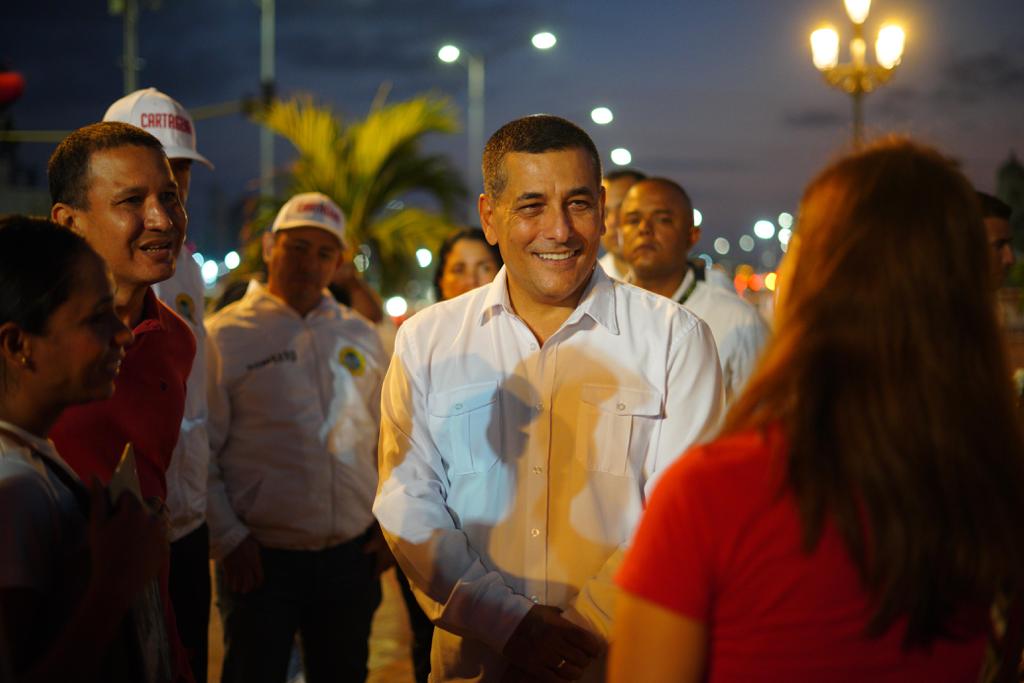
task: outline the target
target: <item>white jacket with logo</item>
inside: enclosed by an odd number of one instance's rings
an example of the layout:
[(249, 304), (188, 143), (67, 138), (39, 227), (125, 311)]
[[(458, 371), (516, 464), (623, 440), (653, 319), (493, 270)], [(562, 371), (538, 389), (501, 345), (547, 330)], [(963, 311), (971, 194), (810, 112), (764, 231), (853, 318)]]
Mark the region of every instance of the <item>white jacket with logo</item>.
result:
[(373, 521), (371, 509), (377, 482), (376, 454), (380, 412), (380, 389), (386, 363), (377, 334), (361, 317), (341, 307), (326, 293), (318, 307), (303, 317), (254, 280), (243, 298), (209, 319), (207, 330), (215, 351), (208, 359), (209, 440), (211, 448), (208, 517), (214, 558), (225, 558), (250, 532), (263, 546), (318, 551), (361, 535)]
[(203, 323), (204, 287), (199, 266), (193, 259), (187, 248), (183, 248), (174, 275), (169, 279), (152, 286), (156, 295), (186, 321), (196, 337), (196, 353), (188, 379), (185, 410), (178, 439), (166, 474), (167, 486), (167, 502), (171, 528), (170, 539), (176, 541), (195, 530), (205, 521), (207, 502), (207, 480), (209, 453), (207, 426), (206, 367), (206, 334)]

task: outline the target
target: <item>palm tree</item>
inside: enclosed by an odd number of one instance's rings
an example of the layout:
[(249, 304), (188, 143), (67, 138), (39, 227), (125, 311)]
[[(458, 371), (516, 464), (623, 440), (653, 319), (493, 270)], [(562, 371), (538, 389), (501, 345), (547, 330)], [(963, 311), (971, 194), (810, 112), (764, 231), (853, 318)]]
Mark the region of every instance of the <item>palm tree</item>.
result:
[[(445, 156), (424, 154), (421, 150), (421, 139), (429, 133), (452, 133), (458, 130), (457, 116), (449, 100), (429, 95), (391, 104), (382, 104), (380, 96), (364, 119), (346, 123), (328, 107), (316, 104), (309, 96), (274, 102), (256, 120), (290, 141), (300, 155), (287, 172), (287, 195), (264, 205), (258, 225), (269, 226), (273, 215), (287, 197), (299, 192), (318, 191), (332, 197), (346, 213), (348, 239), (353, 246), (367, 245), (378, 260), (371, 261), (385, 291), (397, 291), (407, 282), (415, 267), (414, 252), (422, 246), (433, 251), (454, 225), (449, 217), (466, 195), (460, 175)], [(405, 205), (403, 200), (414, 193), (419, 199), (430, 198), (440, 207), (440, 212)]]

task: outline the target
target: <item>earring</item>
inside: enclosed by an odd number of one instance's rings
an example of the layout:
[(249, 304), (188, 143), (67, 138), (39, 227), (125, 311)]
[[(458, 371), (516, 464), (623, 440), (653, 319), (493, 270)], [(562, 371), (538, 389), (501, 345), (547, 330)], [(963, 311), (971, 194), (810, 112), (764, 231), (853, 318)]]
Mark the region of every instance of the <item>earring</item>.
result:
[(24, 367), (27, 367), (28, 363), (28, 358), (25, 356), (21, 356), (19, 359), (20, 364)]

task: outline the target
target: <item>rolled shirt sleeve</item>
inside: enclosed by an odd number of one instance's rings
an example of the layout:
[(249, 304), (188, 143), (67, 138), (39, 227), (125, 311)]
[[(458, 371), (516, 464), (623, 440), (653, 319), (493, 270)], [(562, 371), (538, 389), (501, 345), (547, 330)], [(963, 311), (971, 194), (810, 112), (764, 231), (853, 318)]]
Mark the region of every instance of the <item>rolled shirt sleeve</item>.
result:
[(400, 329), (396, 342), (396, 349), (383, 385), (380, 448), (380, 483), (374, 509), (385, 536), (399, 564), (429, 602), (425, 605), (429, 617), (439, 626), (454, 633), (477, 638), (499, 653), (517, 625), (533, 605), (530, 599), (514, 592), (497, 571), (487, 569), (456, 522), (446, 503), (449, 483), (443, 462), (427, 428), (427, 406), (422, 380), (410, 372), (410, 368), (422, 368), (410, 339)]

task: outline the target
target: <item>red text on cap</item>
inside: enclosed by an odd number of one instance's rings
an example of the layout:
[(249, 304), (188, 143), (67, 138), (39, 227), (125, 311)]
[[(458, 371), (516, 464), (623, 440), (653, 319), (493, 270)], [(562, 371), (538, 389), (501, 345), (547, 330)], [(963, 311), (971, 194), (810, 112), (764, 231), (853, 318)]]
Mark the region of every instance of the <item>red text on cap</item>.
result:
[(140, 121), (142, 128), (170, 128), (188, 134), (192, 134), (193, 130), (190, 121), (186, 118), (178, 115), (165, 113), (142, 113)]
[(336, 222), (341, 222), (341, 215), (332, 207), (326, 204), (318, 202), (312, 202), (299, 205), (296, 209), (298, 213), (321, 214), (325, 215)]

